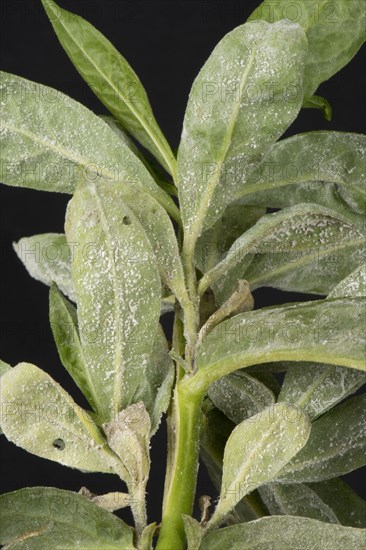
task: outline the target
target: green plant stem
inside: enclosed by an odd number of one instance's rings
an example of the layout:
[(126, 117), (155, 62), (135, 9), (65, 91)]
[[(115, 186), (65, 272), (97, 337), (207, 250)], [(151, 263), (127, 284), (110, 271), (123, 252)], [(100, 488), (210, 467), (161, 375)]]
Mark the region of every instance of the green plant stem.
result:
[(199, 448), (199, 436), (201, 412), (200, 407), (203, 396), (185, 391), (180, 381), (176, 386), (174, 398), (175, 430), (175, 444), (173, 464), (173, 476), (167, 492), (164, 498), (165, 504), (159, 539), (156, 550), (184, 550), (186, 543), (182, 514), (192, 515), (198, 470)]
[(196, 275), (193, 261), (194, 247), (189, 240), (185, 239), (183, 243), (182, 260), (185, 273), (187, 289), (188, 289), (189, 299), (184, 306), (184, 312), (185, 316), (184, 323), (185, 327), (184, 331), (186, 339), (186, 346), (185, 357), (188, 363), (192, 363), (196, 345), (199, 320), (199, 304), (196, 286)]

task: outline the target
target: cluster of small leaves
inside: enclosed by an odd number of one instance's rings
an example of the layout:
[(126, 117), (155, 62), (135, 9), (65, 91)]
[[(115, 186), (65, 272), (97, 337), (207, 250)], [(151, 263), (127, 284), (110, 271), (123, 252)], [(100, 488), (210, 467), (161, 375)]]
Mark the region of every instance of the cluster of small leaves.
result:
[[(365, 393), (346, 400), (366, 383), (365, 338), (366, 305), (365, 222), (366, 202), (365, 135), (329, 131), (311, 132), (279, 140), (303, 108), (320, 108), (329, 119), (332, 109), (326, 100), (314, 95), (318, 86), (350, 62), (365, 40), (365, 8), (363, 0), (308, 1), (265, 0), (246, 22), (221, 39), (195, 80), (189, 97), (178, 154), (176, 158), (156, 122), (144, 87), (126, 60), (101, 33), (85, 20), (60, 8), (53, 0), (41, 0), (57, 36), (77, 70), (113, 116), (101, 118), (62, 93), (11, 74), (1, 73), (1, 173), (5, 184), (73, 195), (66, 211), (65, 234), (51, 233), (22, 238), (13, 248), (32, 276), (50, 287), (50, 323), (61, 362), (88, 401), (90, 410), (84, 410), (43, 370), (25, 361), (13, 367), (0, 360), (1, 429), (8, 440), (36, 455), (82, 471), (118, 474), (128, 491), (94, 495), (84, 486), (78, 494), (51, 488), (28, 488), (2, 496), (0, 544), (7, 548), (34, 550), (53, 548), (151, 550), (159, 533), (158, 550), (266, 550), (270, 548), (330, 550), (360, 548), (366, 543), (366, 503), (339, 477), (365, 465)], [(147, 522), (145, 495), (150, 468), (150, 441), (168, 408), (171, 437), (161, 529)], [(201, 522), (191, 517), (199, 451), (220, 496), (212, 514), (204, 498)], [(324, 299), (255, 310), (251, 291), (264, 287), (322, 295)], [(173, 344), (168, 344), (159, 321), (164, 312), (175, 310)], [(113, 515), (114, 511), (130, 505), (135, 522), (134, 529)], [(131, 137), (152, 154), (163, 170), (146, 159)], [(279, 372), (285, 373), (281, 387), (275, 374)]]

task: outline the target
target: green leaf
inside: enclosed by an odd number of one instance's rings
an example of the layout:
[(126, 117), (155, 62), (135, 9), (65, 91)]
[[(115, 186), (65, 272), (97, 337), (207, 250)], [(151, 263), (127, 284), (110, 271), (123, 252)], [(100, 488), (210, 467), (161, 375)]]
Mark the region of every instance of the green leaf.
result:
[(267, 209), (260, 207), (253, 207), (249, 205), (234, 204), (227, 207), (222, 217), (210, 228), (202, 233), (197, 242), (195, 253), (195, 263), (202, 273), (206, 273), (220, 261), (238, 237), (244, 233), (254, 225), (265, 213)]
[(283, 484), (271, 483), (260, 488), (259, 491), (262, 498), (271, 515), (285, 515), (306, 517), (329, 523), (339, 524), (340, 523), (331, 507), (324, 503), (318, 495), (311, 489), (303, 484)]
[(121, 520), (112, 514), (92, 503), (82, 496), (72, 492), (54, 488), (37, 487), (23, 489), (10, 493), (0, 495), (1, 509), (1, 519), (2, 531), (0, 537), (0, 543), (6, 548), (29, 550), (47, 550), (54, 548), (89, 550), (133, 550), (133, 530)]
[(91, 377), (90, 372), (86, 364), (79, 334), (76, 310), (73, 305), (65, 299), (55, 283), (53, 283), (50, 290), (49, 301), (49, 307), (50, 323), (53, 334), (60, 358), (61, 362), (94, 409), (97, 410), (98, 397), (98, 392)]
[(202, 537), (202, 529), (198, 521), (191, 517), (187, 515), (183, 514), (183, 519), (185, 532), (187, 540), (187, 550), (199, 550)]
[(150, 416), (151, 424), (151, 435), (155, 434), (159, 426), (162, 415), (167, 411), (171, 398), (175, 372), (174, 364), (169, 354), (168, 344), (160, 324), (156, 334), (154, 345), (145, 370), (144, 375), (138, 388), (133, 397), (133, 403), (143, 402)]
[(336, 212), (315, 204), (300, 204), (272, 214), (268, 214), (260, 219), (255, 225), (234, 242), (225, 258), (205, 275), (200, 282), (200, 294), (209, 287), (213, 287), (217, 299), (221, 302), (232, 294), (240, 279), (246, 278), (252, 290), (263, 286), (271, 286), (289, 291), (312, 292), (318, 294), (326, 294), (353, 269), (362, 262), (366, 248), (366, 237), (363, 228), (354, 225), (344, 217)]
[(75, 292), (72, 280), (70, 263), (71, 259), (71, 251), (67, 242), (64, 234), (47, 233), (21, 239), (17, 243), (13, 243), (14, 250), (32, 277), (50, 286), (54, 280), (63, 293), (69, 297), (72, 301), (76, 302)]
[(177, 209), (172, 200), (155, 182), (144, 166), (128, 147), (124, 145), (107, 124), (84, 106), (58, 91), (11, 74), (0, 72), (0, 81), (3, 108), (0, 164), (2, 180), (5, 184), (42, 190), (72, 194), (80, 179), (96, 181), (101, 177), (137, 190), (144, 189), (154, 196), (174, 216), (179, 219)]
[(208, 524), (208, 530), (218, 525), (243, 497), (260, 486), (275, 478), (278, 473), (305, 445), (309, 437), (311, 426), (308, 416), (299, 409), (283, 404), (277, 404), (264, 410), (260, 413), (244, 421), (235, 428), (229, 437), (224, 452), (222, 485), (219, 503), (213, 515)]
[(366, 382), (366, 374), (357, 370), (324, 364), (300, 362), (289, 366), (282, 387), (278, 400), (280, 402), (286, 402), (300, 407), (307, 412), (312, 419), (315, 419), (334, 406), (342, 400), (356, 391)]
[(129, 405), (144, 375), (145, 366), (155, 339), (160, 310), (161, 284), (154, 253), (147, 237), (137, 218), (132, 211), (122, 200), (119, 185), (102, 181), (97, 184), (83, 183), (78, 187), (68, 207), (65, 229), (69, 244), (78, 243), (72, 262), (72, 272), (77, 296), (79, 329), (86, 364), (93, 382), (98, 389), (98, 412), (105, 421)]
[(307, 484), (323, 501), (332, 508), (340, 522), (344, 525), (361, 528), (366, 528), (366, 501), (356, 494), (345, 482), (338, 478), (328, 480), (317, 483)]
[(130, 495), (126, 493), (117, 492), (113, 492), (101, 495), (97, 495), (90, 492), (86, 487), (82, 487), (77, 493), (85, 497), (95, 504), (102, 508), (111, 512), (124, 508), (130, 505)]
[(354, 270), (352, 273), (338, 284), (330, 293), (328, 297), (330, 298), (351, 296), (352, 297), (366, 297), (366, 263), (365, 263)]
[(303, 102), (303, 108), (312, 108), (317, 109), (323, 111), (324, 118), (329, 122), (332, 120), (332, 116), (333, 112), (331, 104), (324, 98), (316, 95), (312, 96)]
[[(185, 116), (182, 137), (178, 153), (178, 170), (179, 192), (183, 223), (187, 236), (187, 253), (193, 254), (195, 244), (202, 231), (213, 225), (222, 215), (226, 207), (233, 199), (238, 188), (271, 145), (279, 138), (296, 117), (302, 104), (302, 77), (307, 45), (303, 30), (297, 25), (282, 21), (273, 25), (262, 22), (249, 23), (236, 28), (221, 40), (201, 70), (192, 87)], [(269, 65), (271, 69), (270, 77), (268, 71)]]
[(366, 136), (360, 134), (328, 131), (316, 131), (292, 136), (275, 144), (264, 160), (252, 174), (249, 181), (244, 182), (236, 195), (236, 199), (244, 203), (275, 208), (281, 208), (301, 203), (315, 203), (332, 209), (348, 217), (353, 221), (363, 224), (363, 216), (356, 216), (366, 212), (365, 163), (366, 151)]
[[(0, 359), (0, 377), (4, 375), (6, 372), (12, 368), (9, 364), (5, 362)], [(0, 435), (4, 434), (3, 433), (3, 432), (0, 425)]]
[(20, 363), (1, 377), (0, 399), (2, 404), (2, 414), (1, 425), (7, 439), (26, 450), (38, 456), (75, 468), (86, 471), (114, 473), (108, 463), (108, 456), (104, 451), (105, 442), (89, 414), (75, 403), (72, 399), (50, 376), (34, 365), (27, 363)]
[(366, 465), (366, 439), (365, 435), (366, 417), (366, 394), (362, 394), (346, 401), (325, 414), (312, 424), (312, 430), (308, 443), (292, 461), (283, 468), (278, 477), (278, 481), (287, 483), (296, 482), (307, 482), (320, 481), (348, 473), (356, 469)]
[(304, 84), (305, 98), (311, 97), (321, 83), (327, 80), (350, 62), (362, 45), (365, 39), (366, 14), (363, 1), (357, 0), (338, 0), (334, 2), (323, 0), (313, 3), (306, 0), (281, 0), (274, 2), (270, 0), (265, 0), (250, 16), (249, 20), (263, 19), (272, 23), (284, 19), (298, 23), (304, 28), (308, 41), (308, 55), (305, 70)]
[(281, 517), (267, 517), (248, 523), (227, 527), (208, 535), (203, 541), (200, 550), (249, 550), (267, 550), (272, 547), (284, 550), (306, 550), (310, 549), (315, 550), (341, 550), (357, 548), (363, 548), (366, 542), (366, 530), (356, 529), (327, 523), (307, 518), (279, 516)]
[(125, 59), (103, 35), (88, 22), (81, 17), (62, 9), (52, 0), (42, 0), (43, 5), (61, 44), (77, 70), (100, 100), (130, 134), (134, 137), (155, 156), (170, 173), (175, 176), (176, 162), (172, 152), (154, 117), (146, 92), (136, 74)]
[(345, 298), (324, 300), (266, 308), (238, 315), (218, 325), (203, 341), (197, 353), (196, 363), (198, 370), (195, 376), (189, 383), (189, 387), (202, 391), (216, 380), (239, 369), (252, 365), (280, 361), (309, 361), (324, 362), (366, 371), (364, 339), (365, 313), (365, 298)]
[(271, 390), (254, 377), (250, 376), (243, 372), (238, 371), (220, 379), (213, 383), (209, 389), (208, 394), (214, 405), (236, 424), (238, 424), (244, 420), (255, 415), (271, 405), (275, 404), (275, 398)]
[(153, 540), (157, 527), (156, 523), (152, 523), (152, 524), (147, 525), (144, 529), (141, 535), (139, 549), (142, 550), (153, 550)]

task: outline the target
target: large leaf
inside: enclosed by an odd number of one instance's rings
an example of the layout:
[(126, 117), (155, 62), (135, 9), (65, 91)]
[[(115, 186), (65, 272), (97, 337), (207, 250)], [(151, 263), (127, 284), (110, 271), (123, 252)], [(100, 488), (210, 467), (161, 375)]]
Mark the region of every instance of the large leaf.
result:
[(112, 469), (108, 464), (108, 456), (103, 449), (105, 442), (98, 429), (87, 412), (77, 405), (72, 399), (50, 376), (34, 365), (26, 363), (20, 363), (1, 377), (0, 398), (2, 405), (2, 413), (1, 426), (6, 437), (15, 444), (38, 456), (81, 470), (113, 473)]
[(342, 480), (338, 478), (328, 480), (317, 483), (307, 484), (324, 502), (332, 508), (340, 522), (344, 525), (361, 528), (366, 528), (366, 501), (356, 494), (354, 490)]
[(32, 277), (50, 286), (52, 282), (55, 282), (62, 292), (72, 300), (76, 302), (75, 291), (72, 281), (70, 261), (71, 261), (71, 251), (64, 234), (47, 233), (29, 237), (25, 237), (13, 244), (14, 250)]
[(90, 375), (90, 371), (86, 364), (79, 334), (76, 309), (62, 294), (55, 283), (51, 286), (49, 300), (49, 309), (50, 323), (53, 334), (59, 355), (62, 363), (80, 389), (84, 394), (93, 408), (97, 411), (98, 396), (98, 390), (94, 385), (93, 380)]
[(366, 393), (348, 400), (325, 414), (312, 424), (312, 431), (306, 447), (283, 468), (278, 477), (278, 481), (285, 482), (307, 482), (320, 481), (348, 473), (366, 464)]
[(330, 524), (307, 518), (279, 516), (281, 517), (267, 517), (248, 523), (228, 527), (207, 535), (201, 545), (200, 550), (249, 550), (267, 550), (271, 549), (292, 550), (336, 550), (363, 548), (366, 542), (366, 530), (357, 529)]
[(159, 326), (157, 331), (153, 348), (145, 369), (144, 375), (140, 384), (133, 398), (133, 403), (143, 402), (150, 416), (151, 424), (151, 436), (157, 431), (160, 423), (162, 414), (166, 412), (170, 403), (175, 372), (174, 364), (169, 354), (168, 344), (161, 326)]
[(267, 407), (275, 403), (275, 398), (271, 390), (266, 387), (265, 385), (255, 378), (243, 372), (238, 371), (220, 379), (213, 383), (209, 389), (208, 394), (214, 405), (236, 424), (238, 424), (244, 420), (260, 412)]
[(201, 70), (192, 87), (185, 116), (182, 137), (178, 153), (178, 169), (179, 191), (183, 222), (187, 234), (186, 251), (192, 254), (195, 244), (203, 229), (209, 228), (220, 217), (234, 196), (238, 187), (272, 144), (277, 140), (296, 117), (302, 102), (302, 76), (307, 47), (304, 33), (299, 26), (284, 21), (273, 25), (262, 22), (249, 23), (236, 28), (221, 40)]
[(311, 292), (319, 294), (327, 294), (338, 282), (344, 278), (363, 261), (366, 247), (366, 236), (363, 228), (354, 225), (343, 216), (329, 209), (313, 204), (300, 204), (263, 217), (250, 229), (234, 242), (225, 258), (205, 275), (200, 282), (200, 293), (212, 285), (216, 298), (221, 302), (233, 293), (239, 280), (245, 278), (253, 289), (263, 286), (272, 286), (289, 291)]
[(2, 180), (5, 184), (64, 193), (73, 193), (80, 178), (95, 181), (102, 177), (121, 183), (136, 190), (140, 188), (147, 190), (177, 218), (177, 210), (171, 198), (158, 186), (142, 163), (102, 119), (95, 115), (85, 107), (57, 90), (27, 80), (20, 77), (2, 72), (0, 79), (0, 87), (2, 95), (1, 146), (0, 164)]
[(313, 3), (306, 0), (281, 0), (274, 2), (270, 0), (265, 0), (250, 16), (249, 20), (263, 19), (270, 22), (286, 19), (298, 23), (304, 28), (308, 40), (309, 48), (305, 71), (304, 84), (305, 98), (311, 97), (321, 83), (327, 80), (345, 66), (355, 55), (365, 40), (365, 34), (366, 14), (363, 0), (338, 0), (334, 2), (323, 0)]
[(365, 160), (366, 154), (366, 136), (360, 134), (323, 131), (316, 131), (293, 136), (275, 144), (264, 160), (237, 192), (236, 199), (243, 203), (276, 208), (281, 208), (301, 203), (315, 203), (325, 206), (350, 217), (351, 220), (363, 222), (363, 217), (356, 215), (365, 213), (366, 204)]
[(259, 489), (260, 494), (271, 515), (285, 515), (306, 517), (315, 519), (329, 523), (339, 524), (340, 523), (331, 507), (322, 501), (315, 491), (303, 484), (283, 484), (271, 483)]
[(144, 375), (145, 366), (155, 339), (160, 311), (161, 283), (154, 253), (147, 237), (136, 216), (120, 197), (120, 185), (102, 181), (97, 184), (83, 183), (78, 187), (67, 211), (66, 233), (69, 244), (75, 242), (79, 243), (73, 258), (72, 271), (77, 297), (80, 338), (87, 367), (94, 384), (98, 389), (98, 412), (104, 420), (112, 417), (131, 403), (132, 398)]
[(219, 524), (243, 497), (265, 483), (275, 478), (279, 471), (303, 448), (309, 437), (311, 426), (308, 416), (300, 410), (284, 404), (276, 404), (238, 425), (229, 436), (224, 452), (222, 485), (219, 503), (208, 525), (208, 529)]
[(366, 383), (366, 373), (357, 370), (331, 365), (307, 363), (300, 362), (290, 365), (287, 371), (278, 400), (280, 402), (285, 402), (299, 406), (307, 412), (313, 420), (315, 419)]
[(88, 22), (81, 17), (62, 9), (52, 0), (41, 0), (55, 31), (63, 47), (77, 70), (100, 100), (124, 127), (132, 135), (154, 155), (171, 174), (175, 176), (176, 162), (172, 152), (155, 119), (145, 90), (136, 74), (126, 60), (102, 34)]
[(281, 361), (309, 361), (324, 362), (366, 371), (364, 331), (366, 315), (366, 300), (362, 298), (346, 298), (342, 299), (332, 299), (267, 308), (238, 315), (218, 325), (206, 338), (198, 350), (196, 361), (198, 372), (189, 383), (203, 389), (216, 380), (241, 368), (257, 364)]
[(343, 280), (330, 292), (329, 296), (330, 298), (337, 297), (353, 296), (354, 297), (366, 297), (366, 263), (364, 263)]
[[(0, 377), (4, 375), (7, 371), (11, 369), (11, 366), (7, 363), (3, 361), (0, 358)], [(0, 435), (4, 433), (3, 432), (1, 426), (0, 427)]]
[(26, 550), (74, 549), (83, 550), (133, 550), (133, 530), (117, 517), (96, 505), (84, 497), (72, 492), (54, 488), (37, 487), (39, 488), (26, 488), (0, 496), (1, 508), (1, 521), (2, 531), (0, 537), (0, 543), (6, 548), (10, 548)]

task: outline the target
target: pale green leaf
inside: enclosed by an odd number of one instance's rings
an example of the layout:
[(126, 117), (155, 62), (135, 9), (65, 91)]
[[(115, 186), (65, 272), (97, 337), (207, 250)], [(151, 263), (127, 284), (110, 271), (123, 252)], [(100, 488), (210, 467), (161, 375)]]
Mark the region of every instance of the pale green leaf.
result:
[(249, 20), (263, 19), (272, 23), (279, 20), (286, 19), (300, 24), (305, 30), (309, 45), (308, 55), (305, 69), (304, 86), (306, 98), (311, 97), (321, 83), (327, 80), (350, 62), (364, 42), (365, 38), (366, 12), (363, 0), (339, 0), (331, 2), (327, 0), (320, 0), (314, 3), (307, 0), (280, 0), (273, 2), (273, 0), (265, 0), (250, 16)]
[(255, 378), (241, 371), (238, 371), (220, 379), (215, 382), (209, 387), (208, 394), (214, 405), (236, 424), (238, 424), (244, 420), (260, 412), (264, 409), (275, 403), (275, 398), (271, 390), (266, 387), (265, 385)]
[(72, 280), (70, 263), (71, 261), (71, 251), (64, 234), (47, 233), (29, 237), (25, 237), (13, 244), (14, 250), (32, 277), (50, 286), (52, 282), (56, 282), (61, 291), (73, 301), (76, 302), (75, 292)]
[(52, 549), (89, 550), (133, 550), (133, 530), (117, 517), (77, 494), (72, 492), (54, 488), (37, 487), (23, 489), (0, 496), (1, 508), (0, 512), (2, 531), (0, 537), (0, 543), (4, 545), (4, 550), (10, 548), (17, 550), (48, 550)]
[[(0, 377), (7, 372), (7, 371), (11, 369), (11, 366), (7, 363), (3, 361), (0, 358)], [(0, 425), (0, 435), (4, 433), (3, 432)]]
[(159, 326), (156, 335), (152, 351), (147, 363), (144, 375), (138, 388), (133, 397), (133, 402), (137, 402), (142, 401), (150, 415), (151, 423), (151, 436), (157, 431), (160, 423), (162, 414), (167, 411), (171, 398), (175, 372), (174, 364), (169, 354), (169, 348), (163, 331), (161, 326)]
[(156, 529), (157, 529), (157, 525), (156, 523), (152, 523), (152, 524), (147, 525), (143, 530), (141, 534), (139, 546), (139, 550), (153, 550), (153, 541)]
[(61, 362), (94, 409), (97, 410), (98, 396), (98, 392), (95, 387), (86, 364), (79, 334), (76, 310), (72, 304), (68, 302), (58, 289), (57, 285), (53, 283), (50, 290), (49, 303), (49, 309), (50, 323), (53, 334)]
[(200, 550), (249, 550), (339, 550), (363, 548), (366, 543), (366, 530), (357, 529), (322, 522), (315, 519), (286, 516), (267, 517), (248, 523), (227, 527), (208, 535), (203, 541)]
[(205, 275), (200, 282), (200, 294), (208, 287), (213, 287), (217, 299), (221, 302), (231, 294), (238, 284), (238, 280), (245, 278), (253, 289), (263, 286), (272, 286), (289, 291), (312, 292), (318, 294), (326, 294), (362, 262), (366, 248), (366, 236), (364, 230), (334, 211), (315, 204), (300, 204), (262, 217), (255, 225), (234, 242), (225, 258)]
[(306, 39), (300, 26), (284, 21), (273, 25), (260, 21), (243, 25), (228, 33), (218, 44), (201, 70), (192, 87), (185, 116), (182, 137), (178, 153), (178, 170), (179, 192), (183, 223), (187, 236), (187, 251), (193, 255), (194, 246), (203, 229), (207, 229), (221, 217), (226, 207), (233, 199), (238, 188), (274, 142), (279, 138), (296, 117), (302, 104), (302, 77), (307, 48)]
[(339, 524), (340, 523), (331, 507), (324, 503), (318, 495), (311, 489), (303, 484), (283, 484), (271, 483), (260, 488), (259, 491), (264, 502), (271, 515), (285, 515), (306, 517), (329, 523)]
[(238, 191), (235, 198), (242, 203), (275, 208), (282, 208), (300, 203), (316, 203), (329, 208), (349, 217), (351, 221), (363, 223), (363, 217), (356, 214), (363, 214), (366, 209), (366, 185), (365, 180), (366, 136), (360, 134), (330, 131), (316, 131), (293, 136), (276, 143), (263, 161)]
[(329, 480), (316, 483), (311, 483), (307, 485), (327, 504), (332, 508), (341, 524), (353, 527), (366, 528), (366, 501), (362, 498), (345, 482), (338, 478), (334, 478)]
[(353, 369), (318, 363), (307, 363), (299, 362), (289, 366), (282, 387), (278, 400), (280, 402), (286, 402), (300, 407), (306, 411), (313, 420), (334, 406), (346, 397), (358, 390), (362, 385), (366, 383), (366, 373)]
[(264, 410), (260, 413), (244, 421), (236, 427), (230, 435), (225, 447), (223, 463), (223, 473), (220, 500), (214, 513), (208, 524), (208, 528), (218, 525), (243, 497), (262, 485), (275, 478), (278, 473), (305, 445), (309, 437), (311, 426), (308, 416), (299, 409), (283, 404), (277, 404)]
[(279, 474), (277, 481), (288, 483), (294, 482), (298, 483), (305, 482), (321, 481), (345, 474), (366, 465), (366, 394), (362, 394), (346, 401), (322, 416), (312, 424), (312, 431), (308, 442), (305, 448), (285, 466)]
[(98, 412), (105, 421), (129, 405), (144, 375), (145, 368), (155, 339), (160, 311), (161, 283), (154, 253), (147, 237), (137, 218), (121, 197), (119, 184), (101, 181), (97, 184), (84, 183), (79, 186), (69, 204), (65, 228), (69, 244), (78, 243), (73, 257), (72, 270), (77, 297), (80, 338), (87, 367), (94, 385), (98, 388)]
[(81, 178), (95, 182), (101, 177), (134, 189), (145, 189), (157, 199), (173, 216), (177, 217), (177, 209), (170, 197), (158, 186), (144, 166), (128, 147), (124, 145), (107, 124), (100, 118), (79, 103), (58, 91), (14, 75), (2, 72), (0, 76), (0, 88), (2, 96), (1, 145), (0, 167), (2, 180), (5, 184), (42, 190), (72, 194)]
[(83, 487), (79, 490), (79, 494), (85, 497), (98, 506), (108, 511), (113, 512), (129, 506), (130, 502), (130, 495), (126, 493), (117, 492), (113, 492), (105, 494), (99, 495), (94, 494), (85, 487)]
[(322, 97), (317, 95), (313, 95), (307, 99), (305, 99), (303, 104), (303, 108), (311, 108), (321, 110), (325, 119), (329, 122), (332, 120), (333, 110), (331, 105), (326, 99)]
[(187, 550), (199, 550), (202, 537), (202, 528), (197, 520), (183, 513), (183, 519), (185, 532), (187, 540)]
[(216, 380), (232, 372), (246, 367), (279, 361), (297, 361), (322, 362), (366, 371), (364, 329), (366, 318), (366, 300), (362, 298), (345, 298), (343, 299), (330, 299), (304, 303), (287, 304), (240, 314), (218, 325), (203, 341), (197, 352), (196, 364), (198, 369), (194, 379), (189, 382), (190, 388), (194, 388), (198, 391), (204, 391)]
[(351, 297), (366, 297), (366, 263), (357, 268), (347, 277), (338, 284), (330, 293), (328, 297), (330, 298), (350, 296)]
[(125, 128), (132, 135), (158, 159), (167, 170), (174, 176), (176, 168), (176, 162), (172, 152), (154, 117), (146, 92), (136, 74), (126, 60), (104, 36), (88, 22), (81, 17), (62, 9), (52, 0), (42, 0), (43, 5), (62, 46), (77, 70), (100, 100)]
[(108, 463), (108, 456), (104, 451), (104, 440), (89, 414), (75, 403), (72, 399), (50, 376), (34, 365), (26, 363), (20, 363), (1, 377), (0, 397), (2, 405), (2, 413), (1, 426), (8, 440), (36, 455), (81, 470), (114, 473)]

